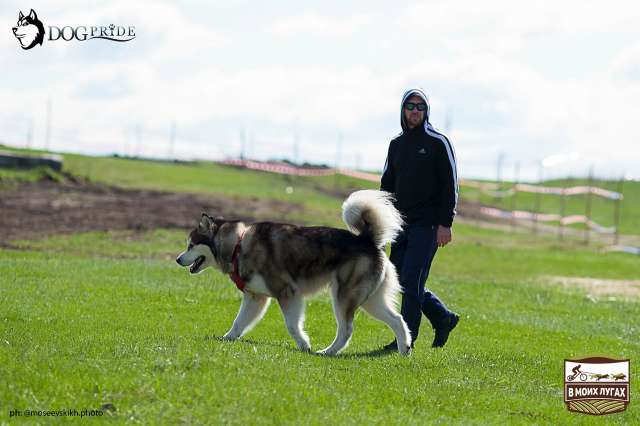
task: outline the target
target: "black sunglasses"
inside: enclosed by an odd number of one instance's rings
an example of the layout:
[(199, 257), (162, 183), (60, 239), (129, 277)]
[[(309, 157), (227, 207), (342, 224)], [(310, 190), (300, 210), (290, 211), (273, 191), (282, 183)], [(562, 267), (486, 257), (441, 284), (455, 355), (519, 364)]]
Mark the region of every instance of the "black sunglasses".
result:
[(414, 110), (414, 108), (418, 110), (419, 111), (425, 111), (427, 107), (426, 103), (420, 103), (406, 102), (404, 106), (407, 110), (412, 111)]

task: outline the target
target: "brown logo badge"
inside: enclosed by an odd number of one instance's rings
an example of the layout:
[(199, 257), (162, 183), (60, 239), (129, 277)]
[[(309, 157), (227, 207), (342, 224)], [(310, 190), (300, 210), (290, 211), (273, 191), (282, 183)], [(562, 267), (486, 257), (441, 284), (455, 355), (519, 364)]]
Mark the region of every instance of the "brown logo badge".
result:
[(619, 360), (602, 357), (587, 358), (572, 360), (565, 360), (564, 367), (564, 400), (569, 411), (595, 415), (611, 414), (624, 411), (629, 403), (629, 360)]

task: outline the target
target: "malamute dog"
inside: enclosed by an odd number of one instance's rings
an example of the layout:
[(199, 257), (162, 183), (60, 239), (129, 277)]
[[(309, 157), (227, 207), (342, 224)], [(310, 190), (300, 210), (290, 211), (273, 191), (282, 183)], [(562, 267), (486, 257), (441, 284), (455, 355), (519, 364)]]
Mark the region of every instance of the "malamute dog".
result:
[(44, 25), (38, 18), (35, 11), (32, 8), (26, 18), (20, 10), (17, 26), (12, 28), (14, 35), (18, 40), (22, 48), (26, 50), (31, 48), (38, 44), (42, 45), (44, 37)]
[(335, 355), (346, 347), (351, 337), (355, 312), (360, 306), (375, 318), (387, 324), (394, 331), (400, 354), (408, 354), (411, 340), (408, 328), (396, 308), (396, 299), (400, 291), (396, 270), (385, 254), (384, 247), (395, 238), (402, 225), (400, 214), (393, 206), (388, 193), (372, 190), (364, 190), (352, 193), (342, 205), (343, 219), (350, 231), (326, 227), (306, 227), (268, 222), (247, 223), (214, 218), (203, 213), (199, 226), (189, 234), (187, 250), (180, 254), (176, 260), (180, 266), (190, 266), (190, 273), (199, 273), (210, 265), (229, 275), (243, 293), (243, 299), (237, 316), (230, 330), (222, 337), (226, 340), (238, 339), (252, 328), (263, 316), (272, 297), (277, 300), (283, 313), (287, 329), (301, 350), (310, 352), (310, 341), (304, 330), (304, 298), (329, 285), (337, 324), (337, 334), (330, 346), (317, 353), (324, 355)]

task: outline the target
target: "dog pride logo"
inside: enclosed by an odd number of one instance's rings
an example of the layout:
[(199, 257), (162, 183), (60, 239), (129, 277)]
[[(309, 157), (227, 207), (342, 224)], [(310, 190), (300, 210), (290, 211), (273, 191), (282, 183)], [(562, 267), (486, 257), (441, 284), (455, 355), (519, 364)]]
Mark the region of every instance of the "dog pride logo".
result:
[[(62, 26), (64, 27), (52, 26), (48, 27), (47, 41), (56, 41), (60, 40), (69, 41), (75, 40), (80, 41), (84, 41), (94, 39), (102, 39), (119, 42), (126, 42), (135, 39), (135, 26), (129, 26), (127, 27), (111, 24), (107, 26)], [(20, 10), (16, 27), (12, 28), (14, 35), (18, 40), (23, 50), (27, 50), (32, 48), (38, 44), (42, 45), (45, 35), (45, 29), (43, 24), (35, 12), (32, 8), (26, 17)]]
[(564, 400), (569, 411), (594, 415), (612, 414), (624, 411), (629, 403), (629, 360), (618, 360), (602, 357), (594, 357), (574, 360), (565, 360), (564, 366), (565, 380)]

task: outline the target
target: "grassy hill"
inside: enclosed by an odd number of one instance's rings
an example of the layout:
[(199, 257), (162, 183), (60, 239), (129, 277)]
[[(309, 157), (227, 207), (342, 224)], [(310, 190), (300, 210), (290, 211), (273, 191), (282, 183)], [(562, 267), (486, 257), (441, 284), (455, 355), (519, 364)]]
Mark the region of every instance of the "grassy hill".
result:
[[(220, 194), (235, 197), (256, 197), (303, 204), (308, 210), (317, 211), (310, 216), (313, 222), (337, 224), (333, 213), (339, 204), (337, 194), (343, 194), (351, 190), (370, 188), (378, 188), (379, 184), (341, 175), (321, 177), (294, 177), (256, 171), (243, 170), (210, 162), (194, 163), (175, 163), (106, 157), (94, 157), (66, 154), (64, 158), (64, 170), (74, 175), (83, 177), (93, 181), (129, 188), (137, 188), (209, 194)], [(640, 182), (626, 181), (623, 186), (624, 199), (621, 204), (620, 217), (620, 233), (640, 235)], [(509, 210), (514, 206), (519, 210), (536, 211), (536, 194), (518, 192), (514, 203), (513, 197), (496, 198), (470, 187), (461, 185), (460, 195), (463, 200), (476, 201), (499, 208)], [(591, 202), (592, 219), (603, 226), (614, 226), (614, 202), (593, 195)], [(565, 215), (585, 214), (586, 195), (566, 197)], [(539, 210), (544, 213), (559, 213), (561, 208), (561, 197), (541, 194)], [(564, 187), (589, 184), (583, 179), (545, 180), (545, 186)], [(596, 180), (591, 184), (617, 192), (619, 182)], [(0, 170), (0, 176), (15, 177), (16, 172)], [(309, 217), (293, 216), (284, 219), (308, 221)], [(513, 183), (506, 182), (501, 185), (501, 190), (509, 190)], [(40, 176), (42, 171), (30, 174)]]

